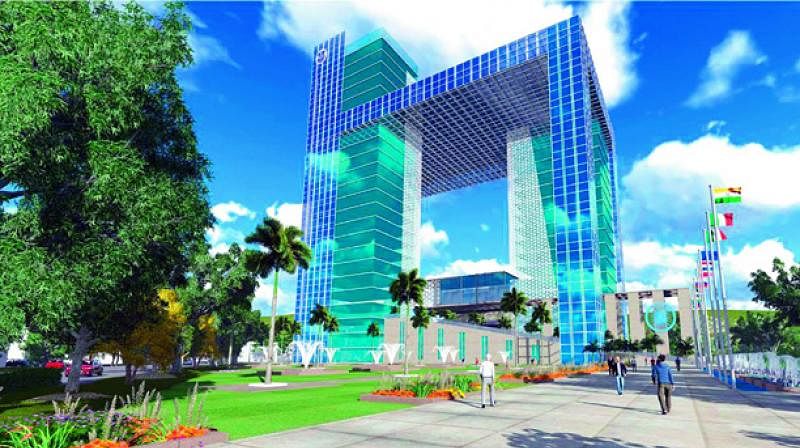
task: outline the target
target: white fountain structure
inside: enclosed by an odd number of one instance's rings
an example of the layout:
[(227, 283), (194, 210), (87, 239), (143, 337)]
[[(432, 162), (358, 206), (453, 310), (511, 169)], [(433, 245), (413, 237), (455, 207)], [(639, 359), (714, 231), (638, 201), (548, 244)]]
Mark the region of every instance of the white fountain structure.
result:
[(438, 353), (440, 360), (444, 363), (452, 362), (454, 363), (456, 359), (458, 352), (454, 347), (450, 346), (435, 346), (434, 348)]
[(509, 353), (508, 351), (504, 351), (500, 350), (502, 351), (498, 351), (499, 354), (503, 364), (507, 364), (508, 362), (509, 357)]
[(334, 348), (326, 347), (322, 349), (325, 351), (327, 358), (327, 363), (331, 364), (334, 363), (334, 358), (335, 354), (338, 350), (338, 348)]
[(404, 346), (404, 344), (398, 344), (394, 343), (390, 344), (384, 343), (381, 346), (385, 354), (389, 364), (394, 364), (396, 358), (399, 352)]
[(299, 351), (301, 359), (301, 363), (304, 368), (308, 369), (317, 350), (321, 345), (320, 341), (308, 342), (295, 341), (289, 344)]
[(380, 364), (381, 356), (383, 355), (383, 351), (381, 350), (372, 350), (369, 352), (371, 355), (373, 360), (373, 364)]

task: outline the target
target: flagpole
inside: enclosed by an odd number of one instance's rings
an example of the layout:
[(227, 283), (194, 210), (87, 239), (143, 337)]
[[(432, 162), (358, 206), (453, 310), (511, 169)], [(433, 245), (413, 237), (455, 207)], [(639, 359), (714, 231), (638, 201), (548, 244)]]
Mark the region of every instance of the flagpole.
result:
[(690, 303), (692, 314), (692, 326), (694, 342), (695, 357), (695, 363), (698, 367), (702, 368), (702, 364), (699, 357), (701, 356), (697, 327), (698, 321), (697, 316), (697, 312), (698, 304), (697, 295), (699, 284), (695, 282), (695, 286), (692, 292), (692, 298)]
[(702, 330), (704, 334), (704, 342), (706, 354), (705, 359), (705, 365), (709, 375), (713, 376), (713, 363), (711, 341), (708, 323), (708, 310), (706, 301), (705, 284), (705, 280), (702, 273), (701, 251), (698, 249), (698, 275), (701, 281), (700, 286), (700, 293), (699, 298), (701, 306), (702, 319), (701, 320)]
[(710, 241), (706, 241), (714, 236), (710, 230), (710, 217), (708, 211), (705, 212), (706, 224), (708, 227), (704, 228), (703, 237), (704, 235), (704, 247), (706, 263), (709, 267), (709, 275), (710, 279), (709, 286), (709, 290), (710, 302), (713, 307), (712, 315), (714, 318), (714, 333), (715, 346), (717, 349), (717, 361), (720, 371), (720, 379), (727, 384), (727, 362), (722, 340), (722, 329), (720, 307), (718, 297), (718, 288), (716, 282), (716, 266), (714, 262), (712, 254), (709, 250)]
[[(727, 304), (727, 297), (721, 260), (722, 256), (721, 251), (721, 246), (719, 238), (717, 236), (716, 243), (718, 256), (717, 267), (719, 271), (719, 276), (720, 292), (725, 319), (724, 321), (725, 331), (725, 337), (724, 342), (726, 342), (729, 359), (731, 383), (731, 388), (736, 389), (736, 377), (735, 373), (733, 349), (730, 337), (730, 326), (728, 309)], [(718, 221), (716, 205), (713, 194), (713, 188), (709, 184), (709, 194), (713, 216)], [(713, 232), (716, 238), (716, 226)], [(717, 221), (717, 227), (720, 225)]]

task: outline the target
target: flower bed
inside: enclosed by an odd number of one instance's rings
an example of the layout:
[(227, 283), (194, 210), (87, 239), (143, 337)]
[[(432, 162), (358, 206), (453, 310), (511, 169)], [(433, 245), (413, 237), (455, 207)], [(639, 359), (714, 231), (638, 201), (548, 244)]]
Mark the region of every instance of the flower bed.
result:
[(176, 414), (174, 422), (159, 418), (161, 399), (157, 392), (146, 391), (142, 382), (142, 386), (123, 399), (114, 396), (107, 410), (96, 412), (80, 406), (80, 399), (74, 400), (68, 395), (62, 404), (54, 403), (54, 415), (36, 415), (0, 426), (0, 446), (8, 446), (16, 448), (123, 448), (156, 444), (161, 447), (176, 447), (187, 448), (210, 443), (227, 441), (227, 435), (208, 428), (202, 415), (203, 397), (198, 398), (197, 385), (189, 395), (185, 415)]
[(377, 390), (371, 393), (374, 395), (383, 396), (405, 397), (408, 398), (412, 398), (416, 397), (413, 391), (407, 390)]

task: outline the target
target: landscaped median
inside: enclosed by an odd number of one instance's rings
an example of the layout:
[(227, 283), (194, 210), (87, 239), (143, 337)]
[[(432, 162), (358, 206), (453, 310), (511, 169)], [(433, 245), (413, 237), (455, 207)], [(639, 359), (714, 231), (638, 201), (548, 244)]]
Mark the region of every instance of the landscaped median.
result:
[(533, 366), (500, 375), (500, 381), (531, 383), (541, 383), (552, 382), (560, 378), (592, 374), (594, 372), (602, 370), (602, 365), (598, 364), (594, 364), (587, 366)]
[[(480, 383), (475, 380), (475, 375), (453, 375), (446, 373), (429, 374), (416, 377), (384, 376), (378, 388), (369, 394), (365, 394), (360, 397), (361, 401), (397, 403), (416, 405), (428, 403), (435, 400), (451, 400), (464, 398), (467, 393), (480, 391)], [(521, 383), (517, 381), (505, 381), (500, 378), (494, 385), (499, 390), (511, 387), (515, 387), (514, 383)]]

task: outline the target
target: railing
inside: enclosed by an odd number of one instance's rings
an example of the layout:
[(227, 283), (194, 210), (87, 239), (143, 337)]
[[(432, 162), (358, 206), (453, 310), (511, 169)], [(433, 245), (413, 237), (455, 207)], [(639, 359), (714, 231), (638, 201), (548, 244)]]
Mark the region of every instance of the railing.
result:
[(741, 375), (762, 378), (786, 387), (796, 387), (800, 386), (800, 358), (796, 358), (788, 355), (778, 355), (773, 352), (758, 352), (756, 353), (740, 353), (734, 354), (734, 366), (738, 375)]

